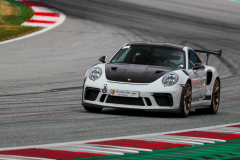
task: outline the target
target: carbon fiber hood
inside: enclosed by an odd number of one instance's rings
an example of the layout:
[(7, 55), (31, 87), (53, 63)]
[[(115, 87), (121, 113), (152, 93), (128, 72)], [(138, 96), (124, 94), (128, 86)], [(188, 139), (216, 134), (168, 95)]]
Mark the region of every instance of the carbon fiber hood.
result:
[(109, 80), (123, 82), (142, 83), (150, 83), (155, 81), (167, 73), (172, 71), (171, 68), (159, 66), (138, 65), (134, 64), (123, 64), (117, 63), (119, 64), (106, 64), (105, 68), (106, 74), (106, 78)]

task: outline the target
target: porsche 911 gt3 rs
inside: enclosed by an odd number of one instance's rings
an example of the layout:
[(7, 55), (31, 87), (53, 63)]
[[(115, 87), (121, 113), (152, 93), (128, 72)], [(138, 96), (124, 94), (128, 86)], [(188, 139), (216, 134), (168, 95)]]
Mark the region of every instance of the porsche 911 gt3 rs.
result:
[(87, 111), (94, 112), (100, 112), (103, 107), (121, 108), (128, 109), (136, 109), (148, 111), (173, 112), (179, 112), (183, 117), (187, 117), (191, 109), (199, 110), (200, 109), (205, 109), (208, 113), (216, 114), (219, 108), (220, 96), (220, 78), (216, 68), (202, 63), (202, 62), (196, 53), (205, 53), (207, 56), (207, 61), (210, 54), (221, 56), (222, 51), (212, 51), (194, 50), (190, 47), (169, 43), (136, 42), (125, 44), (107, 63), (107, 57), (103, 56), (99, 58), (100, 64), (95, 65), (86, 72), (83, 87), (82, 100), (82, 104)]

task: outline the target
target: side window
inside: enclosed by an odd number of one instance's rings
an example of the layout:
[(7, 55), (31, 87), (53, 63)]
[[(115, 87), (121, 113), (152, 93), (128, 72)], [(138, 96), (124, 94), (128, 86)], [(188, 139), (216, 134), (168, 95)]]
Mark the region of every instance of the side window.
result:
[(126, 56), (130, 49), (130, 48), (126, 49), (121, 49), (112, 60), (111, 62), (113, 63), (122, 62), (123, 62)]
[(197, 62), (196, 54), (191, 50), (189, 50), (189, 69), (193, 69), (192, 68)]
[(196, 63), (202, 63), (202, 62), (196, 53), (195, 52), (196, 58)]
[(202, 63), (200, 59), (194, 51), (190, 50), (189, 51), (189, 69), (192, 69), (193, 66), (197, 64), (195, 63)]
[(130, 49), (129, 47), (119, 58), (117, 61), (118, 62), (123, 62), (126, 56)]

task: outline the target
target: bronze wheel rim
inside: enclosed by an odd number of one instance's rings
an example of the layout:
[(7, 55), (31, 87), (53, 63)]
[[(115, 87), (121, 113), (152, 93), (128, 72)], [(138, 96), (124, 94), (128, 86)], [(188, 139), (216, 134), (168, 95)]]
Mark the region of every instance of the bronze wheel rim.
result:
[(188, 114), (190, 110), (191, 104), (191, 89), (190, 84), (188, 84), (185, 86), (184, 97), (184, 110), (186, 114)]
[(213, 100), (212, 104), (213, 102), (213, 107), (214, 111), (217, 111), (219, 106), (220, 96), (220, 85), (218, 80), (216, 80), (214, 85), (213, 94)]

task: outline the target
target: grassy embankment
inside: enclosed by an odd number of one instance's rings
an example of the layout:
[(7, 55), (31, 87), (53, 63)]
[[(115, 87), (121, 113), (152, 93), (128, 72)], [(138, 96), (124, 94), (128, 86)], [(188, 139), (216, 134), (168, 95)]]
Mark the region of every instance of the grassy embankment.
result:
[(34, 13), (32, 9), (24, 4), (21, 3), (13, 0), (0, 0), (0, 41), (2, 41), (18, 37), (37, 31), (43, 28), (39, 27), (35, 27), (21, 26), (22, 23), (28, 20), (32, 17)]

